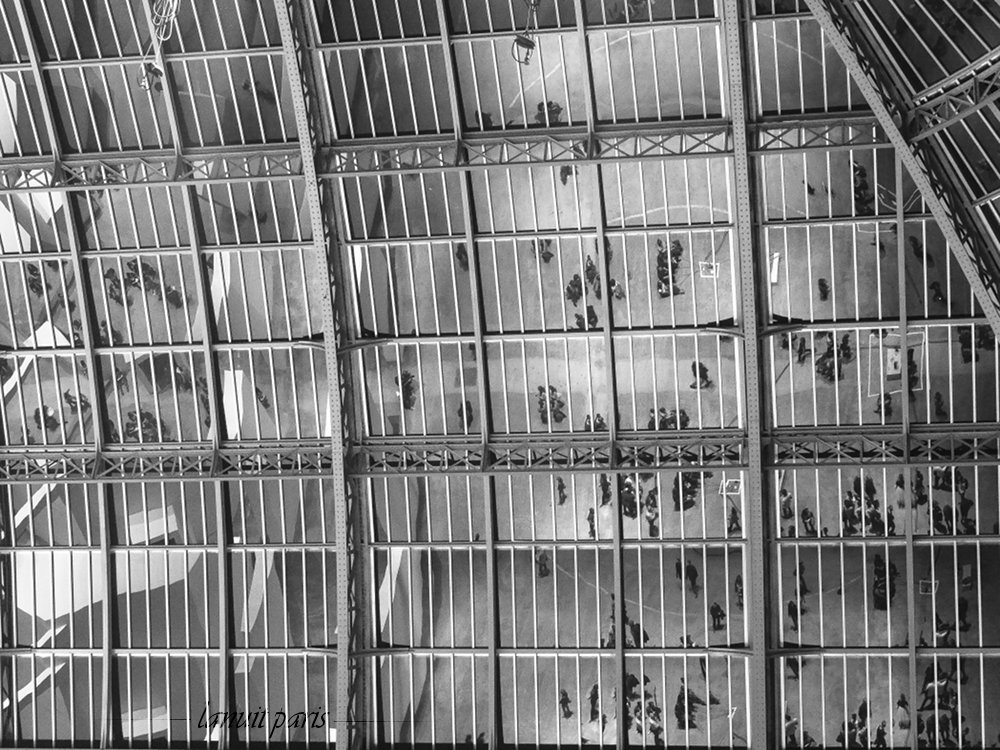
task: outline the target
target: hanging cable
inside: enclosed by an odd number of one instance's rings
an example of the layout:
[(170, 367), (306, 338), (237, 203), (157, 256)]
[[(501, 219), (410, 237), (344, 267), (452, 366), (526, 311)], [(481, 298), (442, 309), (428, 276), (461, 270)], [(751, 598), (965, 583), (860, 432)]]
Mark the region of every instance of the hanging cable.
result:
[(141, 89), (147, 90), (151, 89), (162, 90), (162, 84), (158, 81), (163, 75), (163, 71), (152, 59), (154, 55), (154, 50), (159, 50), (165, 42), (173, 36), (177, 25), (177, 18), (180, 0), (154, 0), (151, 9), (151, 20), (153, 28), (153, 33), (144, 51), (140, 65), (141, 69), (137, 81)]
[(524, 0), (528, 10), (528, 14), (523, 33), (516, 34), (512, 45), (511, 52), (513, 59), (521, 65), (528, 65), (536, 46), (535, 40), (532, 31), (537, 31), (538, 26), (537, 15), (537, 10), (541, 0)]

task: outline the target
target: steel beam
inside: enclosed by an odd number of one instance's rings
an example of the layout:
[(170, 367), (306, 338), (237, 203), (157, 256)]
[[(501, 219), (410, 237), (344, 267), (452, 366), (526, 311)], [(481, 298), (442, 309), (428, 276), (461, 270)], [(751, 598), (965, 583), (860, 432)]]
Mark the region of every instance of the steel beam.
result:
[(830, 0), (805, 0), (884, 130), (887, 136), (898, 152), (903, 164), (927, 205), (968, 281), (994, 332), (1000, 336), (1000, 279), (995, 278), (981, 266), (987, 259), (975, 259), (976, 247), (968, 238), (976, 232), (968, 228), (963, 229), (967, 239), (964, 243), (957, 225), (961, 218), (954, 209), (945, 205), (944, 186), (937, 191), (932, 181), (932, 172), (904, 135), (889, 108), (894, 103), (882, 90), (870, 62), (866, 65), (859, 54), (846, 19), (832, 14)]
[(754, 188), (750, 165), (747, 92), (749, 78), (744, 72), (745, 42), (739, 0), (723, 0), (723, 27), (728, 75), (728, 96), (733, 124), (736, 220), (741, 297), (741, 319), (744, 330), (743, 373), (744, 381), (743, 398), (746, 413), (748, 506), (749, 522), (747, 531), (749, 566), (748, 607), (749, 635), (752, 652), (748, 671), (749, 687), (748, 745), (753, 748), (776, 747), (778, 740), (771, 717), (773, 711), (767, 652), (768, 644), (767, 614), (769, 601), (764, 489), (762, 429), (763, 425), (759, 324), (755, 260), (757, 255), (754, 222)]
[(260, 441), (225, 445), (217, 450), (209, 443), (123, 445), (96, 451), (87, 446), (39, 447), (27, 451), (15, 446), (0, 450), (0, 484), (27, 482), (134, 481), (161, 481), (169, 479), (194, 479), (235, 478), (251, 476), (274, 477), (326, 476), (331, 469), (334, 454), (327, 440), (281, 443)]
[[(328, 41), (316, 44), (315, 49), (326, 52), (347, 51), (385, 47), (423, 46), (439, 44), (441, 35), (429, 35), (425, 36), (408, 36), (404, 38), (375, 38), (359, 40)], [(626, 23), (614, 23), (594, 25), (601, 31), (624, 31), (647, 33), (652, 29), (666, 29), (695, 26), (709, 27), (717, 25), (718, 18), (703, 16), (669, 19), (665, 18), (649, 21), (633, 20)], [(504, 40), (508, 42), (520, 30), (515, 28), (504, 28), (498, 13), (494, 10), (493, 28), (489, 30), (450, 32), (454, 41), (463, 43), (476, 42), (487, 42), (491, 40)], [(532, 34), (541, 37), (563, 37), (574, 28), (571, 24), (566, 22), (565, 12), (559, 26), (544, 26), (532, 30)]]
[[(102, 345), (93, 345), (94, 354), (123, 355), (133, 355), (206, 352), (205, 342), (184, 343)], [(287, 341), (252, 341), (245, 343), (219, 342), (211, 345), (212, 352), (246, 352), (256, 350), (301, 350), (322, 348), (322, 344), (310, 341), (291, 340)], [(3, 352), (4, 356), (11, 358), (23, 358), (41, 355), (67, 356), (71, 352), (64, 347), (52, 346), (41, 346), (29, 348), (18, 348)], [(409, 338), (410, 343), (421, 339)], [(38, 256), (25, 256), (25, 260)], [(66, 259), (65, 254), (60, 254), (61, 259)], [(405, 337), (400, 337), (399, 341), (406, 341)], [(207, 314), (212, 314), (210, 307)], [(92, 258), (99, 257), (93, 253)], [(54, 253), (50, 257), (55, 258)]]
[[(731, 135), (728, 119), (714, 119), (697, 122), (620, 125), (601, 125), (594, 130), (594, 146), (588, 154), (584, 148), (589, 133), (581, 127), (560, 126), (468, 134), (459, 141), (437, 135), (420, 135), (404, 138), (361, 139), (316, 148), (316, 173), (323, 178), (399, 173), (441, 172), (519, 165), (614, 163), (731, 154)], [(0, 164), (0, 195), (9, 194), (102, 190), (135, 186), (166, 186), (248, 183), (299, 178), (303, 175), (300, 148), (281, 144), (246, 144), (237, 146), (186, 147), (181, 158), (171, 149), (145, 149), (138, 153), (64, 154), (57, 165), (51, 156), (5, 157)], [(885, 146), (884, 139), (869, 114), (779, 122), (766, 119), (748, 126), (755, 135), (754, 152), (826, 150)]]
[(319, 116), (308, 110), (303, 69), (309, 65), (308, 54), (297, 16), (301, 11), (295, 0), (275, 0), (274, 4), (296, 122), (306, 196), (312, 232), (313, 252), (311, 256), (312, 280), (322, 316), (326, 362), (332, 451), (330, 469), (333, 492), (337, 579), (337, 628), (336, 715), (333, 720), (339, 743), (351, 748), (351, 727), (349, 721), (352, 709), (351, 678), (353, 666), (349, 649), (352, 620), (349, 597), (350, 565), (348, 539), (348, 507), (347, 480), (344, 463), (344, 426), (340, 372), (337, 354), (339, 332), (334, 312), (333, 289), (327, 244), (336, 240), (328, 235), (315, 157), (317, 144), (314, 138), (314, 118)]
[(911, 116), (915, 118), (913, 141), (920, 141), (948, 127), (969, 115), (1000, 100), (1000, 48), (995, 51), (997, 57), (936, 85), (935, 90), (925, 97), (918, 97), (910, 110)]
[(57, 168), (43, 157), (5, 157), (0, 163), (0, 195), (81, 191), (103, 191), (114, 188), (171, 186), (246, 183), (297, 178), (302, 174), (299, 152), (289, 153), (284, 146), (273, 145), (265, 146), (250, 145), (237, 149), (227, 148), (188, 149), (187, 157), (178, 161), (173, 153), (159, 149), (144, 151), (138, 154), (104, 154), (64, 155)]
[[(745, 438), (743, 431), (710, 430), (693, 432), (621, 431), (613, 445), (605, 438), (577, 434), (563, 438), (546, 436), (492, 436), (485, 448), (478, 438), (470, 441), (458, 435), (404, 440), (372, 439), (353, 445), (347, 457), (351, 477), (454, 474), (505, 475), (515, 473), (587, 472), (628, 473), (707, 466), (747, 466)], [(227, 441), (217, 449), (210, 443), (151, 443), (108, 446), (98, 453), (91, 446), (10, 446), (0, 450), (0, 485), (27, 482), (102, 482), (230, 479), (328, 476), (332, 469), (333, 450), (326, 438), (291, 441)], [(1000, 429), (992, 424), (954, 424), (950, 425), (913, 425), (908, 440), (893, 426), (869, 425), (845, 428), (827, 426), (763, 430), (764, 466), (894, 466), (903, 464), (908, 449), (915, 464), (1000, 465)]]
[[(281, 57), (281, 47), (261, 46), (263, 47), (245, 47), (225, 49), (210, 49), (172, 52), (169, 56), (171, 60), (198, 62), (227, 59), (240, 61), (260, 57)], [(140, 65), (147, 59), (140, 54), (126, 55), (103, 55), (99, 57), (46, 60), (40, 62), (40, 70), (56, 70), (73, 71), (84, 69)], [(0, 74), (19, 71), (30, 70), (30, 65), (20, 62), (0, 62)]]
[(901, 466), (909, 460), (916, 463), (946, 463), (958, 465), (996, 465), (1000, 458), (1000, 433), (994, 424), (977, 425), (911, 425), (907, 439), (897, 427), (875, 425), (851, 428), (820, 427), (809, 430), (787, 429), (770, 431), (765, 444), (767, 464), (773, 466), (829, 466), (840, 465)]

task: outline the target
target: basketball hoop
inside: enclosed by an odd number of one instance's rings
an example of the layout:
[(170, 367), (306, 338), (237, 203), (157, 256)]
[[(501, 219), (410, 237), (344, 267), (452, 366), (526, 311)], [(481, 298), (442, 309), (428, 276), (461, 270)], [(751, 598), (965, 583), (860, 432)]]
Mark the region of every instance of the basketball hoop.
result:
[(720, 264), (709, 261), (699, 261), (699, 271), (701, 279), (715, 279), (718, 277), (719, 265)]
[(742, 488), (742, 483), (741, 479), (738, 478), (734, 479), (724, 479), (721, 484), (719, 494), (724, 496), (733, 495), (739, 495)]
[(516, 62), (521, 65), (528, 65), (536, 47), (536, 43), (533, 37), (532, 30), (537, 30), (537, 8), (542, 0), (524, 0), (528, 10), (528, 15), (523, 32), (516, 34), (511, 49), (511, 55)]

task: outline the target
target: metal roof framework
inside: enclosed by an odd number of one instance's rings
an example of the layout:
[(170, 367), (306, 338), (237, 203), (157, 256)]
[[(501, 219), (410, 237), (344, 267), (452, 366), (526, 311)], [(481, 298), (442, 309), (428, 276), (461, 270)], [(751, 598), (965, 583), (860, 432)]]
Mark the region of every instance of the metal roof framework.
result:
[[(929, 583), (959, 586), (959, 558), (973, 550), (979, 565), (997, 549), (989, 491), (1000, 470), (1000, 442), (987, 394), (999, 368), (983, 323), (1000, 329), (996, 303), (997, 163), (971, 164), (962, 139), (996, 132), (997, 42), (972, 29), (983, 49), (952, 69), (914, 74), (882, 33), (890, 21), (870, 3), (668, 3), (553, 2), (537, 35), (543, 75), (531, 83), (497, 56), (520, 22), (478, 2), (421, 2), (412, 15), (374, 1), (344, 12), (323, 1), (233, 6), (236, 33), (219, 13), (181, 15), (182, 34), (141, 56), (158, 20), (144, 2), (113, 23), (110, 4), (81, 11), (75, 35), (69, 7), (5, 0), (0, 15), (10, 52), (0, 54), (6, 110), (21, 130), (4, 135), (0, 200), (5, 216), (1, 279), (5, 293), (3, 515), (3, 743), (65, 742), (109, 747), (156, 737), (180, 744), (240, 744), (252, 731), (193, 732), (197, 696), (235, 711), (258, 700), (329, 706), (331, 729), (283, 737), (352, 745), (460, 742), (459, 704), (490, 745), (531, 742), (650, 744), (676, 674), (724, 681), (729, 717), (675, 733), (669, 716), (658, 723), (673, 743), (771, 747), (803, 733), (810, 704), (787, 678), (788, 662), (820, 664), (821, 676), (846, 685), (859, 663), (873, 706), (882, 672), (916, 698), (918, 664), (959, 655), (979, 672), (979, 737), (990, 727), (982, 705), (1000, 653), (987, 635), (918, 643), (918, 618), (948, 613), (936, 600), (927, 616), (915, 591), (924, 557), (953, 549), (954, 569), (930, 567)], [(916, 517), (899, 539), (864, 525), (852, 539), (835, 510), (831, 537), (785, 536), (783, 486), (874, 477), (887, 505), (897, 468), (907, 490), (939, 466), (973, 475), (977, 524), (960, 538)], [(783, 621), (788, 563), (859, 556), (864, 570), (878, 549), (907, 571), (906, 643), (849, 633), (844, 607), (840, 635), (805, 643)], [(657, 609), (642, 581), (670, 551), (708, 571), (709, 559), (746, 575), (746, 618), (720, 639), (708, 631), (708, 595), (701, 602), (704, 647), (687, 640), (695, 602), (681, 592), (681, 638), (664, 624), (655, 647), (627, 641), (628, 608)], [(832, 310), (791, 298), (792, 245), (825, 242), (834, 269), (835, 237), (849, 240), (855, 278), (864, 275), (859, 249), (893, 247), (873, 300), (856, 288)], [(637, 486), (661, 492), (714, 472), (734, 481), (745, 532), (706, 515), (673, 528), (645, 534), (628, 508)], [(582, 607), (574, 638), (539, 643), (545, 621), (532, 568), (542, 549), (596, 586), (610, 564), (612, 603)], [(470, 640), (459, 639), (453, 599), (449, 637), (396, 611), (452, 580), (462, 563), (485, 577), (484, 617), (471, 605)], [(845, 341), (868, 342), (868, 370), (806, 406), (796, 394), (789, 337), (817, 353), (827, 337), (838, 375)], [(916, 406), (871, 412), (872, 378), (893, 345), (905, 363), (911, 349), (948, 396), (941, 410), (923, 383)], [(549, 664), (576, 677), (573, 705), (582, 715), (593, 673), (600, 720), (545, 735), (539, 713)], [(399, 532), (392, 508), (426, 507), (431, 486), (467, 508), (468, 532)], [(681, 70), (683, 45), (702, 54), (694, 96), (654, 76), (651, 92), (637, 89), (646, 38)], [(25, 585), (43, 590), (58, 561), (80, 611), (50, 613), (48, 630), (23, 618)], [(597, 533), (536, 520), (534, 506), (556, 505), (556, 477), (597, 510)], [(593, 243), (596, 304), (573, 320), (546, 304), (574, 270), (586, 275)], [(552, 403), (532, 415), (528, 360), (569, 400), (571, 429), (556, 427)], [(947, 266), (943, 309), (927, 290), (906, 291), (911, 257)], [(690, 276), (627, 265), (656, 255), (656, 238), (681, 241)], [(640, 400), (692, 412), (697, 432), (659, 423), (647, 430)], [(415, 672), (451, 686), (450, 723), (426, 706)], [(717, 391), (694, 378), (695, 401), (680, 398), (678, 364), (712, 362)], [(985, 349), (969, 379), (930, 354)], [(639, 710), (615, 703), (651, 676), (663, 697)], [(694, 248), (706, 245), (712, 295), (695, 302)], [(816, 104), (801, 67), (819, 38), (822, 103)], [(164, 579), (169, 633), (153, 635), (154, 578)], [(800, 62), (794, 94), (782, 93), (781, 37)], [(145, 101), (130, 80), (149, 59), (163, 72)], [(153, 706), (179, 667), (193, 695)], [(517, 596), (529, 584), (533, 615), (529, 636), (517, 630)], [(865, 210), (856, 180), (861, 163), (880, 189)], [(543, 280), (541, 248), (554, 248), (560, 283)], [(517, 531), (513, 520), (519, 497), (530, 497), (530, 529)], [(688, 201), (668, 199), (668, 173), (683, 175)], [(71, 708), (58, 708), (56, 679), (71, 677)], [(593, 638), (596, 619), (609, 616), (618, 639)], [(405, 393), (406, 367), (417, 369), (415, 407)], [(536, 696), (525, 704), (517, 670), (527, 671)], [(586, 70), (583, 90), (570, 92), (572, 66)], [(95, 709), (86, 722), (76, 702), (83, 688)], [(181, 606), (184, 635), (172, 631), (171, 606)], [(468, 291), (459, 291), (461, 248), (467, 259)], [(544, 91), (535, 114), (526, 99), (532, 85)], [(77, 618), (99, 603), (100, 627)], [(931, 251), (938, 236), (959, 265)], [(781, 726), (792, 704), (804, 725)], [(635, 384), (643, 366), (654, 373), (650, 387)], [(810, 262), (802, 273), (811, 289), (819, 275)], [(773, 252), (787, 278), (774, 282)], [(611, 279), (626, 280), (623, 306)], [(892, 0), (900, 24), (916, 23)]]

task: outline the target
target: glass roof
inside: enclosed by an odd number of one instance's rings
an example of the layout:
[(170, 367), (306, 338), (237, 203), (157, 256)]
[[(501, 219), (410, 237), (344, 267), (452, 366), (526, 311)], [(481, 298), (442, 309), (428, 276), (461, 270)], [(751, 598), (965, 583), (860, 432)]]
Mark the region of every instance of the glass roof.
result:
[[(0, 0), (0, 729), (3, 746), (238, 746), (251, 742), (396, 746), (607, 745), (702, 747), (970, 745), (998, 736), (999, 632), (989, 581), (1000, 571), (999, 351), (987, 318), (928, 196), (921, 194), (821, 23), (798, 0), (330, 0), (190, 2), (186, 0)], [(984, 89), (1000, 59), (1000, 14), (985, 0), (913, 2), (854, 3), (847, 12), (888, 89), (906, 98), (917, 126), (907, 132), (948, 179), (983, 247), (1000, 237), (1000, 122), (991, 92), (942, 115), (939, 96)]]

